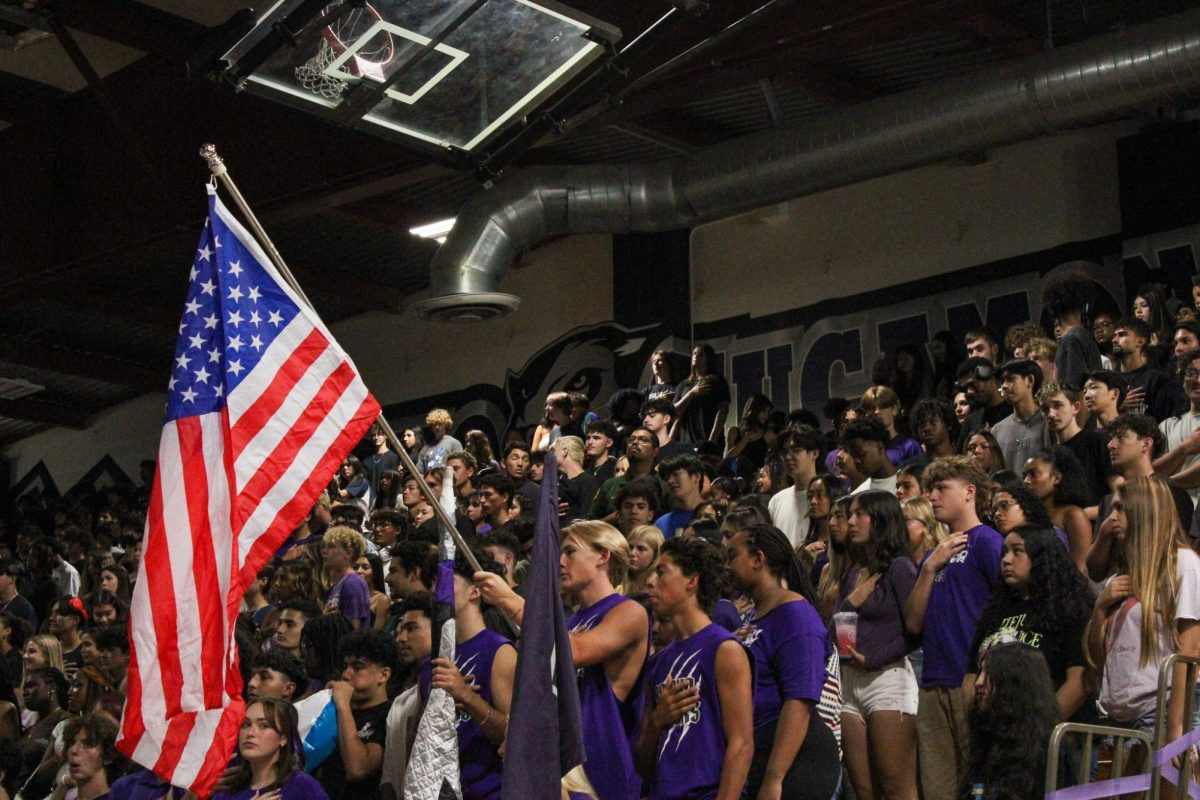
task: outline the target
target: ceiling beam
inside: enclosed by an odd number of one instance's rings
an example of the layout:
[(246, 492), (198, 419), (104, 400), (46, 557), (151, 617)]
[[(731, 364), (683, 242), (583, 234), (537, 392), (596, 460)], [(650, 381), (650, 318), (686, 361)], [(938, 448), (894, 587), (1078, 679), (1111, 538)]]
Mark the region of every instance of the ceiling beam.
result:
[[(930, 26), (945, 26), (988, 8), (986, 0), (904, 0), (900, 2), (881, 2), (845, 4), (847, 10), (817, 18), (807, 15), (794, 14), (756, 44), (739, 39), (702, 62), (694, 64), (628, 97), (617, 107), (593, 106), (565, 124), (567, 129), (590, 129), (636, 119), (693, 102), (719, 85), (729, 89), (729, 80), (754, 82), (764, 77), (780, 76), (814, 66), (849, 51), (898, 39), (927, 30)], [(843, 84), (838, 88), (843, 97), (859, 94), (864, 88)], [(829, 75), (822, 89), (832, 94)], [(814, 82), (820, 73), (807, 73)]]
[(650, 116), (617, 124), (616, 128), (630, 135), (656, 143), (682, 153), (689, 153), (737, 135), (722, 126), (706, 122), (679, 110), (669, 109)]
[(182, 17), (133, 0), (53, 0), (52, 6), (53, 14), (67, 27), (109, 40), (175, 62), (184, 62), (202, 41), (206, 28)]
[(0, 416), (30, 422), (42, 423), (79, 430), (85, 429), (88, 425), (91, 414), (89, 410), (44, 402), (27, 398), (11, 399), (0, 398)]
[(88, 379), (121, 385), (147, 392), (164, 391), (166, 380), (165, 363), (163, 370), (154, 369), (137, 364), (91, 353), (79, 352), (32, 342), (9, 342), (0, 349), (0, 357), (11, 363)]
[(878, 92), (851, 81), (836, 76), (824, 69), (802, 65), (797, 65), (792, 67), (785, 67), (772, 76), (778, 86), (798, 91), (816, 101), (833, 108), (839, 108), (858, 104), (879, 97)]

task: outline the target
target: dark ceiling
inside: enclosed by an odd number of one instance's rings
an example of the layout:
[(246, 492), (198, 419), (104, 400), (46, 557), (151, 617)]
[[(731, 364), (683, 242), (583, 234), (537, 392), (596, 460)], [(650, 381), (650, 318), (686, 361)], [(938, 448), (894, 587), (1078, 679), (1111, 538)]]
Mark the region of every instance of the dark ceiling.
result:
[[(169, 370), (191, 252), (204, 214), (202, 186), (208, 174), (196, 151), (201, 142), (216, 142), (243, 191), (325, 319), (331, 322), (369, 311), (400, 314), (401, 298), (426, 288), (428, 263), (437, 245), (408, 234), (412, 226), (452, 215), (480, 187), (476, 173), (448, 167), (389, 142), (335, 126), (310, 115), (187, 76), (186, 64), (240, 4), (232, 0), (0, 0), (0, 142), (4, 156), (0, 250), (0, 445), (52, 426), (84, 428), (95, 413), (137, 395), (162, 389)], [(1191, 7), (1185, 0), (1050, 0), (994, 2), (975, 0), (810, 0), (713, 1), (680, 11), (665, 38), (606, 86), (584, 92), (574, 114), (492, 167), (501, 173), (527, 165), (666, 158), (771, 126), (787, 124)], [(625, 46), (674, 7), (664, 0), (566, 0), (567, 5), (619, 28)], [(660, 81), (638, 81), (648, 72), (759, 9), (755, 22)], [(4, 379), (24, 379), (45, 388), (24, 398), (3, 399)]]

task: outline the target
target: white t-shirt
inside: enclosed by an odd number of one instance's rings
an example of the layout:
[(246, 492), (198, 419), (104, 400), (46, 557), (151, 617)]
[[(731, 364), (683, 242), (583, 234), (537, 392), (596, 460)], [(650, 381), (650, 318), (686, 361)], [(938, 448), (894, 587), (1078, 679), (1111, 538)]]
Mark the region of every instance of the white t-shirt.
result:
[(856, 487), (850, 494), (856, 494), (870, 490), (885, 491), (896, 495), (898, 472), (889, 477), (880, 479), (868, 479)]
[[(1169, 418), (1160, 423), (1159, 428), (1166, 437), (1168, 450), (1172, 450), (1182, 444), (1184, 440), (1200, 427), (1200, 414), (1194, 414), (1189, 412), (1179, 416)], [(1186, 458), (1177, 472), (1182, 472), (1200, 462), (1200, 455), (1194, 455)], [(1187, 490), (1195, 503), (1200, 500), (1200, 487)]]
[(794, 548), (804, 543), (808, 535), (809, 525), (807, 491), (789, 487), (771, 496), (769, 503), (769, 510), (773, 524), (786, 535)]
[[(1158, 685), (1159, 664), (1171, 651), (1161, 630), (1158, 639), (1158, 652), (1145, 666), (1141, 665), (1141, 634), (1143, 622), (1141, 605), (1135, 598), (1127, 598), (1109, 619), (1105, 642), (1106, 654), (1099, 700), (1102, 710), (1118, 722), (1131, 722), (1154, 712)], [(1176, 573), (1178, 581), (1176, 620), (1200, 620), (1200, 556), (1190, 549), (1178, 549)]]

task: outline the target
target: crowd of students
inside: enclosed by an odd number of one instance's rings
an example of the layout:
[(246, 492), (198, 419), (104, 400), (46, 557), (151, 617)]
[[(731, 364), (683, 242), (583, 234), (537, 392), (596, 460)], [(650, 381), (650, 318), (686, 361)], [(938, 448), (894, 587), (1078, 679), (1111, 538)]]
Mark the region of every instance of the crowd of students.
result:
[[(648, 387), (623, 389), (595, 412), (589, 397), (558, 392), (547, 397), (545, 419), (529, 435), (511, 431), (500, 448), (479, 430), (455, 438), (452, 414), (439, 408), (401, 436), (415, 475), (376, 428), (248, 589), (236, 630), (248, 712), (219, 791), (233, 798), (402, 798), (412, 740), (430, 691), (443, 688), (457, 705), (460, 773), (466, 799), (498, 798), (537, 502), (541, 485), (557, 482), (561, 531), (560, 575), (580, 693), (586, 762), (564, 779), (563, 797), (638, 798), (1031, 798), (1042, 793), (1050, 731), (1060, 720), (1088, 721), (1151, 732), (1161, 710), (1172, 738), (1184, 731), (1185, 673), (1175, 672), (1168, 709), (1156, 708), (1158, 664), (1169, 653), (1200, 654), (1200, 568), (1194, 502), (1200, 488), (1200, 328), (1189, 305), (1172, 322), (1157, 290), (1140, 291), (1128, 317), (1091, 314), (1087, 280), (1068, 275), (1048, 281), (1043, 299), (1055, 333), (1031, 325), (971, 330), (960, 344), (941, 334), (926, 348), (907, 346), (873, 368), (874, 383), (859, 399), (830, 401), (821, 411), (775, 409), (767, 397), (754, 394), (730, 425), (730, 392), (711, 347), (696, 346), (686, 378), (674, 383), (669, 353), (655, 353)], [(115, 492), (46, 503), (27, 496), (6, 522), (0, 583), (0, 787), (24, 798), (161, 797), (168, 789), (145, 770), (131, 770), (112, 748), (129, 657), (124, 624), (136, 576), (145, 496)], [(482, 569), (459, 553), (454, 566), (456, 656), (434, 658), (431, 625), (439, 527), (416, 476), (437, 493), (449, 481), (459, 504), (453, 520)], [(320, 688), (330, 688), (340, 728), (336, 750), (311, 776), (305, 773), (293, 703)], [(1067, 750), (1068, 777), (1094, 755)], [(558, 474), (544, 474), (543, 455), (553, 448)]]

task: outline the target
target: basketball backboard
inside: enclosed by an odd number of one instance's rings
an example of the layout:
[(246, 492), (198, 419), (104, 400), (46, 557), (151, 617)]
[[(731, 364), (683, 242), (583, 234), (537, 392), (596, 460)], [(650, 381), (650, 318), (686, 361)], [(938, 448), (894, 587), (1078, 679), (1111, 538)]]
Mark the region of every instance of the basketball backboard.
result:
[(300, 107), (339, 123), (427, 148), (470, 153), (525, 116), (604, 53), (606, 44), (618, 40), (619, 31), (550, 0), (372, 0), (366, 3), (301, 0), (276, 0), (256, 21), (252, 29), (223, 56), (225, 74), (240, 88)]

